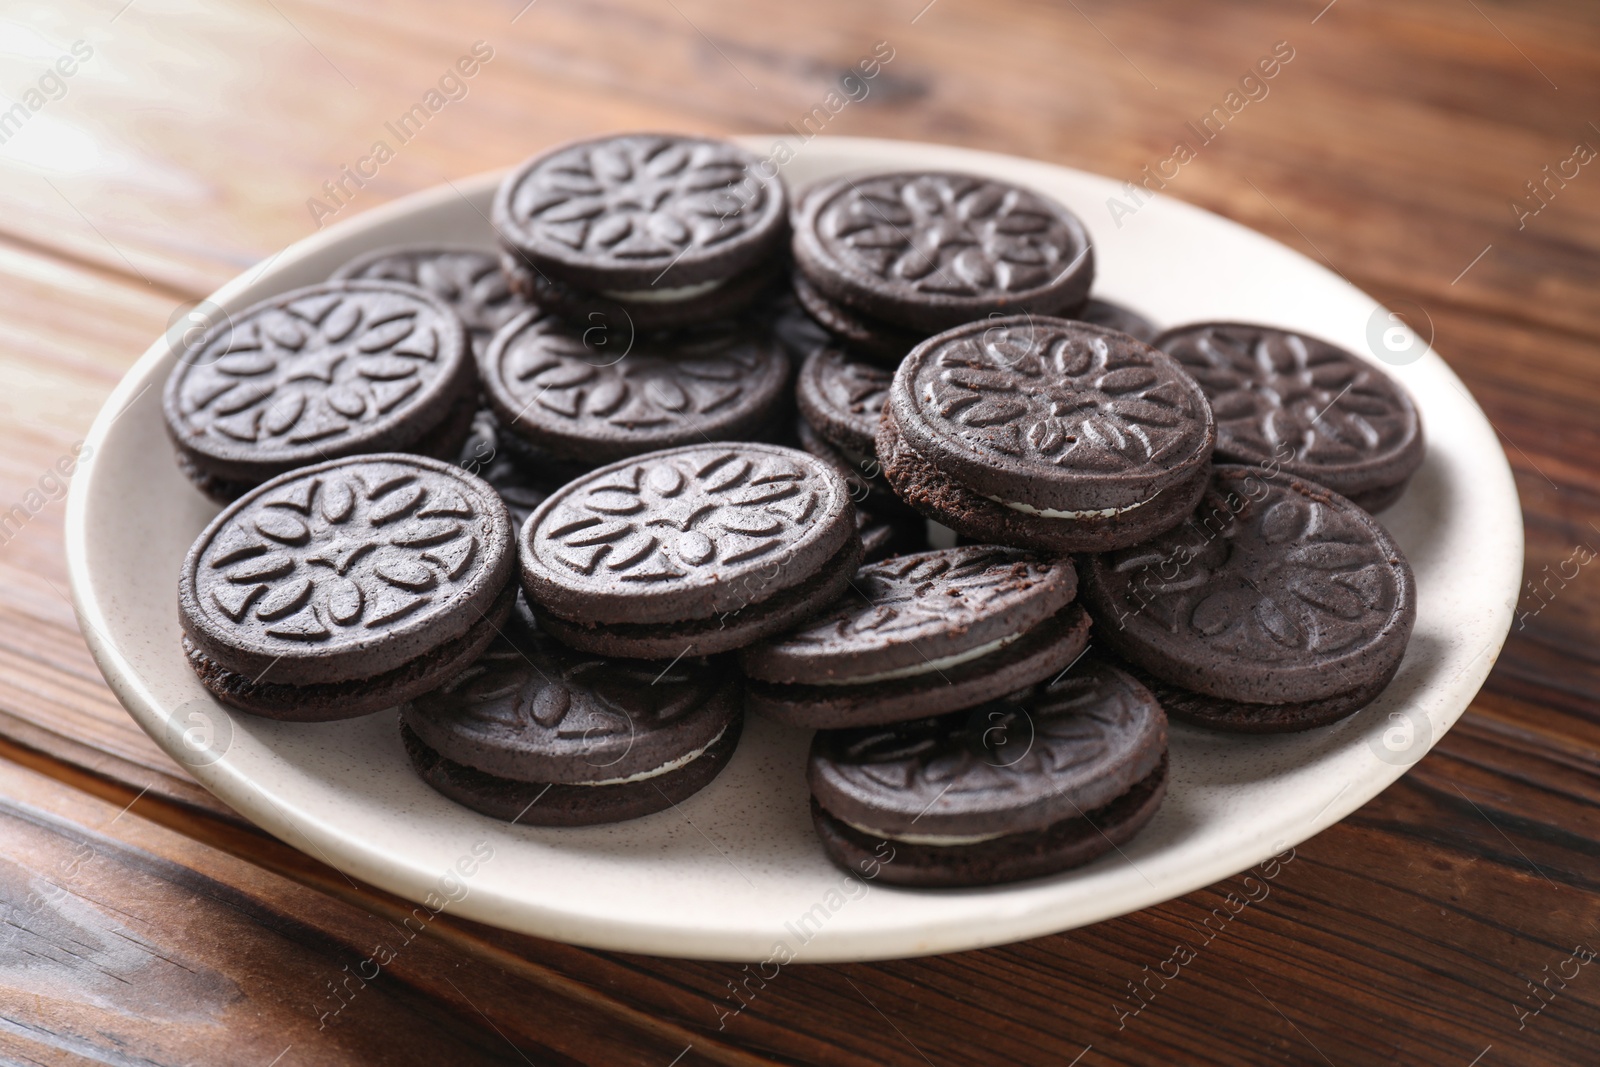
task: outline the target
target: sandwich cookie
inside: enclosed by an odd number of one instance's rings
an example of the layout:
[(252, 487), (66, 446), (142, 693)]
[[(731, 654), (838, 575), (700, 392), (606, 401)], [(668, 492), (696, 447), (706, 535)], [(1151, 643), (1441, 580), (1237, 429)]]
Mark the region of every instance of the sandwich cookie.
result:
[(1231, 323), (1201, 323), (1166, 331), (1153, 343), (1181, 363), (1206, 391), (1217, 420), (1217, 456), (1220, 461), (1272, 465), (1335, 491), (1374, 513), (1395, 502), (1424, 458), (1425, 445), (1419, 415), (1407, 391), (1381, 369), (1343, 349), (1306, 335), (1270, 327)]
[(395, 281), (417, 286), (446, 302), (460, 317), (470, 333), (474, 354), (482, 351), (497, 330), (527, 306), (524, 301), (512, 294), (500, 269), (498, 255), (492, 251), (467, 247), (421, 245), (381, 248), (354, 259), (334, 273), (333, 280), (355, 279)]
[(779, 636), (745, 648), (739, 657), (747, 678), (746, 708), (794, 725), (824, 729), (883, 724), (967, 708), (1040, 682), (1062, 672), (1085, 649), (1090, 620), (1075, 603), (1076, 574), (1067, 558), (1046, 558), (1016, 549), (985, 545), (945, 549), (894, 558), (860, 568), (849, 592), (834, 607)]
[(911, 330), (873, 318), (837, 302), (822, 294), (800, 272), (794, 272), (790, 280), (794, 298), (810, 319), (855, 356), (882, 364), (892, 369), (917, 344), (928, 335), (926, 330)]
[(737, 673), (690, 657), (671, 663), (617, 662), (571, 650), (539, 631), (523, 605), (481, 658), (437, 689), (402, 706), (400, 716), (404, 745), (416, 771), (430, 786), (455, 801), (494, 818), (541, 827), (591, 825), (641, 817), (681, 802), (704, 787), (725, 767), (736, 746), (742, 724)]
[(1092, 297), (1084, 306), (1071, 316), (1075, 319), (1122, 332), (1148, 344), (1160, 332), (1148, 318), (1124, 306)]
[(1289, 732), (1325, 725), (1361, 709), (1378, 695), (1398, 670), (1416, 617), (1415, 579), (1398, 545), (1369, 513), (1327, 489), (1286, 475), (1271, 476), (1257, 468), (1219, 464), (1206, 497), (1187, 523), (1138, 546), (1093, 557), (1085, 562), (1083, 600), (1095, 619), (1097, 636), (1152, 680), (1158, 696), (1171, 715), (1217, 730), (1245, 733)]
[(523, 588), (545, 632), (578, 649), (599, 654), (662, 660), (729, 651), (791, 627), (838, 599), (861, 561), (861, 545), (846, 481), (828, 465), (803, 452), (777, 445), (743, 443), (693, 446), (652, 453), (597, 469), (556, 490), (532, 515), (519, 535)]
[(503, 441), (508, 436), (501, 431), (492, 411), (480, 410), (474, 420), (472, 431), (457, 460), (458, 466), (488, 482), (498, 493), (511, 515), (514, 531), (519, 530), (532, 512), (559, 485), (582, 471), (574, 468), (569, 474), (560, 464), (552, 462), (529, 464), (505, 447)]
[(678, 135), (626, 134), (573, 142), (540, 154), (514, 170), (497, 191), (492, 218), (505, 250), (502, 264), (512, 288), (525, 298), (587, 327), (599, 322), (615, 330), (627, 323), (640, 330), (684, 325), (740, 312), (771, 288), (780, 271), (787, 232), (787, 202), (781, 178), (762, 173), (766, 163), (732, 143), (714, 139)]
[(435, 687), (478, 658), (510, 611), (516, 594), (513, 532), (506, 508), (490, 485), (446, 462), (410, 455), (387, 454), (347, 458), (303, 468), (263, 484), (220, 513), (197, 539), (183, 563), (179, 584), (179, 614), (188, 661), (212, 695), (235, 708), (285, 721), (323, 721), (356, 716), (391, 707)]
[(207, 495), (224, 503), (273, 477), (306, 464), (364, 453), (407, 451), (453, 459), (468, 434), (476, 403), (476, 377), (467, 331), (459, 316), (442, 300), (413, 286), (390, 281), (337, 281), (291, 291), (258, 303), (209, 330), (166, 380), (163, 413), (182, 470)]
[(788, 409), (789, 359), (770, 327), (749, 317), (720, 321), (707, 327), (635, 339), (630, 349), (595, 345), (588, 329), (537, 309), (517, 316), (498, 333), (480, 360), (480, 375), (486, 397), (506, 437), (566, 464), (586, 467), (693, 442), (769, 437)]
[(857, 499), (883, 515), (912, 515), (911, 509), (897, 497), (882, 477), (874, 446), (879, 420), (894, 375), (887, 369), (849, 356), (843, 349), (832, 345), (814, 350), (801, 365), (794, 393), (803, 423), (797, 428), (800, 443), (806, 450), (850, 472)]
[(922, 514), (972, 540), (1054, 552), (1099, 551), (1136, 544), (1184, 520), (1206, 488), (1215, 434), (1210, 408), (1200, 388), (1172, 358), (1118, 331), (1062, 319), (1021, 316), (967, 324), (929, 339), (911, 353), (896, 372), (878, 427), (877, 452), (885, 479), (897, 494)]
[[(996, 313), (1049, 315), (1070, 312), (1086, 302), (1094, 274), (1094, 258), (1088, 234), (1080, 220), (1060, 204), (1016, 185), (974, 175), (938, 172), (904, 172), (861, 177), (841, 177), (809, 190), (797, 207), (792, 244), (795, 267), (807, 284), (824, 298), (858, 314), (924, 336)], [(805, 288), (796, 291), (804, 304)]]
[(808, 762), (813, 819), (824, 849), (835, 863), (852, 871), (875, 865), (881, 882), (918, 887), (982, 886), (1039, 877), (1077, 866), (1126, 843), (1155, 816), (1168, 780), (1166, 715), (1151, 693), (1125, 672), (1091, 655), (1055, 680), (964, 712), (886, 726), (817, 732)]

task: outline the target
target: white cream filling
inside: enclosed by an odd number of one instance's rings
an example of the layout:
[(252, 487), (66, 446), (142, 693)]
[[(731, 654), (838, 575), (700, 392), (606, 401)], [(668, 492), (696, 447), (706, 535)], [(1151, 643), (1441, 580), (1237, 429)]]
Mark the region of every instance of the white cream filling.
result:
[(704, 745), (657, 768), (627, 776), (587, 782), (570, 783), (574, 785), (589, 786), (604, 786), (626, 784), (650, 779), (683, 767), (706, 752), (711, 747), (717, 743), (726, 731), (726, 727)]
[(862, 685), (883, 681), (913, 677), (935, 672), (985, 656), (1019, 639), (1023, 635), (1019, 633), (1005, 636), (963, 652), (933, 659), (905, 667), (864, 675), (847, 678), (823, 678), (815, 680), (812, 684), (837, 686)]
[(955, 847), (980, 843), (1008, 836), (1005, 832), (976, 835), (948, 835), (926, 834), (890, 834), (841, 819), (840, 821), (862, 833), (873, 837), (915, 845), (924, 845), (938, 847)]
[(925, 522), (926, 536), (930, 546), (935, 549), (948, 549), (957, 547), (959, 535), (952, 529), (928, 518)]
[(1038, 508), (1025, 503), (1008, 501), (996, 496), (985, 495), (990, 499), (1009, 509), (1049, 519), (1075, 519), (1111, 517), (1134, 510), (1151, 502), (1159, 496), (1161, 491), (1159, 490), (1151, 497), (1124, 507), (1073, 511)]
[(640, 290), (603, 290), (602, 295), (616, 300), (636, 303), (657, 304), (678, 302), (695, 298), (711, 291), (723, 284), (722, 280), (713, 280), (676, 288), (652, 288)]

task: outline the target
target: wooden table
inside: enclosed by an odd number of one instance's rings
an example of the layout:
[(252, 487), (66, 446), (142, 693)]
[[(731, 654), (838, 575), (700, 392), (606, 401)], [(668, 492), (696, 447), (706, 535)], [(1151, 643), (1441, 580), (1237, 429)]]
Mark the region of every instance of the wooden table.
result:
[[(971, 0), (715, 5), (705, 0), (512, 0), (443, 6), (415, 0), (242, 0), (225, 4), (103, 0), (9, 5), (0, 85), (26, 112), (0, 112), (0, 426), (0, 511), (24, 503), (25, 518), (0, 529), (0, 1053), (8, 1062), (148, 1064), (464, 1063), (753, 1064), (1429, 1063), (1600, 1063), (1600, 966), (1576, 961), (1600, 945), (1600, 566), (1587, 565), (1600, 549), (1600, 165), (1577, 161), (1600, 147), (1600, 8), (1583, 0), (1297, 0), (1291, 3)], [(371, 983), (351, 973), (397, 927), (406, 905), (250, 828), (159, 752), (112, 699), (85, 650), (65, 596), (59, 485), (50, 475), (134, 357), (198, 297), (316, 226), (315, 198), (337, 219), (577, 135), (638, 127), (744, 133), (798, 124), (879, 41), (894, 54), (865, 97), (828, 116), (827, 132), (940, 141), (1012, 152), (1131, 179), (1158, 162), (1281, 41), (1294, 56), (1165, 189), (1302, 249), (1392, 305), (1414, 309), (1500, 431), (1526, 509), (1528, 582), (1510, 639), (1483, 691), (1457, 727), (1391, 790), (1296, 850), (1261, 899), (1239, 910), (1240, 878), (1114, 921), (1005, 948), (882, 964), (789, 967), (761, 986), (736, 966), (580, 950), (441, 916)], [(493, 54), (374, 175), (329, 197), (346, 172), (480, 40)], [(1229, 920), (1172, 979), (1172, 949), (1218, 913)]]

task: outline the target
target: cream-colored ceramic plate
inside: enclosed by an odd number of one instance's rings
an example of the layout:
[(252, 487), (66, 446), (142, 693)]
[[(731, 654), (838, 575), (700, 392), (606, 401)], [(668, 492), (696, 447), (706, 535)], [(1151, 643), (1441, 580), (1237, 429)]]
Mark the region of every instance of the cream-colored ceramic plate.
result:
[[(613, 827), (556, 830), (506, 826), (457, 806), (426, 788), (407, 768), (392, 712), (326, 725), (285, 725), (227, 712), (207, 698), (180, 655), (175, 588), (180, 559), (215, 510), (176, 471), (161, 423), (160, 387), (174, 360), (167, 337), (152, 345), (117, 388), (88, 435), (94, 454), (72, 486), (66, 529), (72, 586), (87, 642), (113, 690), (141, 726), (223, 800), (275, 835), (355, 877), (455, 914), (558, 940), (641, 953), (737, 960), (860, 960), (963, 950), (1076, 927), (1158, 903), (1243, 870), (1341, 819), (1396, 779), (1458, 718), (1487, 675), (1509, 627), (1522, 567), (1522, 522), (1510, 470), (1489, 423), (1446, 364), (1370, 298), (1300, 254), (1233, 223), (1164, 196), (1136, 206), (1107, 178), (1006, 156), (913, 143), (820, 137), (802, 147), (782, 172), (794, 188), (840, 172), (908, 168), (958, 168), (1024, 183), (1066, 202), (1091, 228), (1100, 267), (1095, 293), (1137, 307), (1164, 325), (1205, 318), (1247, 319), (1305, 330), (1363, 355), (1378, 351), (1419, 402), (1429, 439), (1428, 458), (1402, 502), (1382, 516), (1415, 567), (1421, 610), (1400, 674), (1374, 706), (1333, 728), (1282, 738), (1225, 738), (1174, 727), (1169, 797), (1155, 821), (1129, 846), (1079, 871), (993, 890), (924, 892), (853, 882), (825, 860), (811, 829), (802, 771), (806, 733), (752, 721), (731, 766), (709, 787), (676, 809)], [(381, 245), (445, 240), (490, 246), (489, 206), (497, 174), (419, 194), (329, 227), (223, 287), (211, 300), (228, 311), (324, 277), (352, 256)], [(1138, 210), (1112, 217), (1108, 197)], [(749, 147), (766, 156), (773, 143), (751, 137)]]

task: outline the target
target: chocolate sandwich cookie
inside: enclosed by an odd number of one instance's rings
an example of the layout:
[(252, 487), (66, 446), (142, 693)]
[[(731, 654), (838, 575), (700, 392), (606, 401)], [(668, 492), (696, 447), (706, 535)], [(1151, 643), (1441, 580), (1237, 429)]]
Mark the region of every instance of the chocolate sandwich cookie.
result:
[(503, 262), (511, 286), (528, 300), (588, 325), (592, 313), (620, 312), (638, 330), (683, 325), (738, 312), (766, 293), (780, 271), (787, 230), (787, 202), (781, 178), (763, 173), (766, 163), (732, 143), (714, 139), (668, 134), (625, 134), (580, 141), (554, 148), (527, 161), (508, 176), (497, 193), (492, 216), (506, 253)]
[(476, 405), (476, 375), (465, 325), (444, 301), (414, 286), (388, 281), (335, 281), (292, 291), (257, 303), (210, 330), (168, 377), (162, 402), (167, 430), (177, 450), (180, 468), (208, 495), (224, 503), (275, 476), (310, 463), (364, 453), (407, 451), (453, 459), (467, 435)]
[(458, 246), (414, 245), (381, 248), (353, 259), (334, 273), (333, 280), (353, 279), (398, 281), (424, 289), (449, 305), (460, 317), (470, 333), (474, 352), (481, 352), (496, 331), (526, 307), (526, 303), (511, 292), (499, 265), (499, 257), (494, 251)]
[(1185, 524), (1138, 546), (1093, 557), (1085, 562), (1083, 600), (1095, 619), (1097, 636), (1158, 684), (1158, 695), (1171, 714), (1218, 730), (1252, 733), (1283, 732), (1322, 726), (1359, 710), (1381, 693), (1400, 665), (1416, 616), (1414, 577), (1400, 549), (1375, 518), (1346, 499), (1304, 480), (1251, 467), (1218, 465), (1206, 496)]
[(401, 730), (410, 760), (424, 781), (453, 800), (495, 818), (538, 826), (572, 826), (614, 822), (650, 814), (683, 801), (709, 783), (728, 764), (742, 727), (738, 675), (721, 665), (687, 657), (673, 663), (618, 662), (574, 651), (540, 632), (522, 606), (481, 658), (439, 688), (401, 707)]
[(996, 313), (1050, 315), (1073, 311), (1087, 300), (1095, 269), (1089, 235), (1080, 220), (1062, 205), (1019, 186), (976, 175), (939, 172), (904, 172), (834, 179), (807, 192), (796, 211), (792, 245), (796, 270), (825, 298), (865, 315), (925, 335)]
[(1215, 433), (1210, 408), (1200, 388), (1171, 357), (1118, 331), (1063, 319), (1023, 316), (971, 323), (936, 336), (916, 348), (896, 372), (880, 421), (876, 453), (889, 486), (917, 511), (971, 539), (1047, 551), (1101, 551), (1138, 543), (1184, 520), (1206, 488)]
[(179, 608), (185, 653), (202, 682), (221, 702), (257, 714), (286, 721), (323, 721), (357, 716), (401, 703), (440, 684), (475, 659), (490, 642), (515, 601), (515, 551), (509, 514), (488, 484), (444, 461), (399, 454), (353, 457), (305, 467), (267, 482), (222, 511), (197, 539), (184, 561), (179, 582)]
[(893, 371), (852, 358), (839, 347), (827, 346), (814, 350), (801, 365), (796, 385), (796, 398), (800, 413), (814, 431), (858, 467), (873, 465), (879, 418), (893, 379)]
[(1167, 776), (1167, 720), (1154, 696), (1127, 673), (1091, 655), (1054, 680), (964, 712), (886, 726), (818, 732), (807, 764), (814, 823), (826, 853), (840, 866), (890, 884), (924, 887), (982, 886), (1043, 876), (1082, 864), (1129, 841), (1153, 817), (1164, 796)]
[(747, 708), (793, 725), (827, 729), (888, 723), (948, 712), (992, 700), (1060, 674), (1085, 648), (1089, 626), (1087, 615), (1073, 602), (1077, 580), (1072, 563), (1064, 557), (1046, 558), (1015, 549), (986, 545), (938, 550), (899, 557), (860, 568), (849, 592), (831, 609), (778, 636), (743, 649), (739, 659), (748, 678)]
[(1341, 348), (1306, 335), (1270, 327), (1233, 323), (1203, 323), (1167, 330), (1153, 343), (1179, 361), (1206, 391), (1217, 420), (1217, 457), (1223, 461), (1271, 465), (1321, 484), (1375, 513), (1396, 501), (1423, 459), (1425, 446), (1419, 415), (1407, 391), (1379, 368)]
[(802, 274), (795, 272), (791, 278), (792, 291), (798, 303), (808, 316), (854, 355), (883, 364), (892, 368), (917, 344), (927, 336), (929, 331), (910, 330), (876, 319), (829, 299), (808, 282)]
[(814, 350), (800, 368), (795, 393), (802, 420), (796, 430), (801, 447), (848, 472), (855, 501), (886, 517), (908, 518), (914, 514), (883, 479), (875, 451), (875, 439), (881, 408), (887, 397), (893, 373), (881, 367), (852, 357), (838, 347), (832, 345)]
[(480, 409), (475, 418), (471, 433), (456, 462), (461, 468), (484, 479), (496, 490), (511, 515), (514, 531), (519, 530), (532, 512), (556, 488), (582, 471), (574, 470), (568, 475), (557, 463), (527, 464), (504, 446), (503, 442), (508, 436), (501, 431), (492, 412)]
[(1160, 332), (1151, 321), (1142, 315), (1122, 305), (1092, 297), (1084, 306), (1071, 316), (1075, 319), (1122, 332), (1148, 344)]
[(861, 559), (861, 546), (846, 482), (832, 467), (799, 450), (768, 444), (744, 443), (691, 446), (653, 453), (603, 467), (564, 486), (541, 505), (521, 531), (522, 586), (545, 631), (578, 649), (608, 655), (661, 659), (726, 652), (788, 628), (832, 603), (846, 588)]
[(534, 309), (515, 318), (497, 334), (480, 361), (480, 375), (487, 400), (505, 432), (560, 460), (589, 466), (691, 442), (756, 438), (770, 435), (788, 406), (789, 359), (768, 325), (749, 317), (716, 322), (700, 329), (636, 338), (629, 349), (594, 345), (585, 327)]

